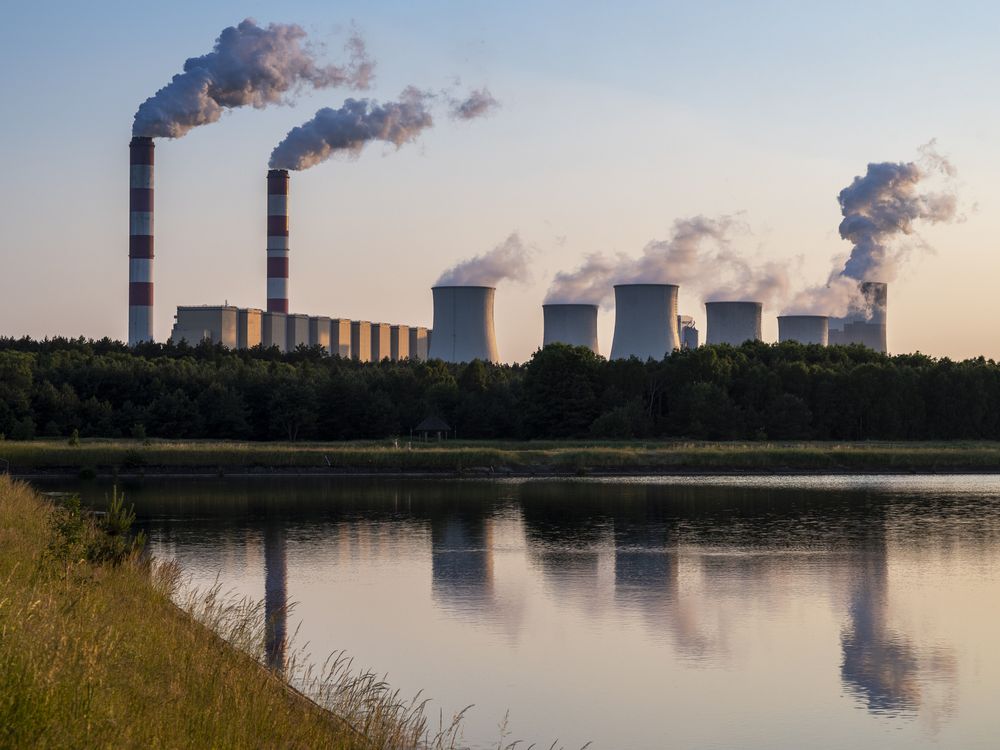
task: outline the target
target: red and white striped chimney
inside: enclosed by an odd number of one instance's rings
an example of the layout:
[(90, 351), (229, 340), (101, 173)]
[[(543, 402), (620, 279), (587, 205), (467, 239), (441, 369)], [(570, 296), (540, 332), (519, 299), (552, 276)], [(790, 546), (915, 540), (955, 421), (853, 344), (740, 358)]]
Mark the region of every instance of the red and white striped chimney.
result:
[(130, 346), (153, 339), (153, 204), (154, 143), (152, 137), (133, 137), (130, 143), (130, 206), (128, 342)]
[(267, 175), (268, 194), (267, 201), (267, 312), (288, 313), (288, 284), (289, 258), (288, 200), (289, 176), (287, 169), (270, 169)]

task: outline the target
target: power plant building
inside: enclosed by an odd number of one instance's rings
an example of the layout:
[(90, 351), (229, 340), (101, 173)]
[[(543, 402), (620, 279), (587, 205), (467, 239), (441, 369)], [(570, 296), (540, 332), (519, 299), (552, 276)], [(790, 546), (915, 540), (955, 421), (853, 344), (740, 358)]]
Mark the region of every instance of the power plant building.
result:
[(238, 309), (237, 328), (237, 349), (248, 349), (262, 344), (263, 311), (256, 308)]
[(238, 333), (239, 311), (235, 306), (222, 305), (224, 306), (190, 306), (178, 307), (171, 336), (175, 344), (184, 341), (193, 346), (207, 340), (234, 349), (238, 347)]
[(590, 304), (571, 304), (554, 303), (543, 305), (544, 328), (543, 333), (543, 347), (556, 342), (575, 346), (585, 346), (595, 353), (599, 353), (597, 329), (598, 306)]
[(762, 303), (750, 301), (717, 301), (706, 303), (707, 331), (706, 343), (710, 345), (715, 344), (729, 344), (737, 347), (747, 341), (762, 340)]
[(288, 351), (287, 344), (287, 329), (286, 314), (275, 312), (265, 312), (262, 317), (262, 343), (265, 348), (276, 347), (282, 352)]
[(395, 362), (410, 358), (409, 347), (409, 326), (403, 325), (392, 325), (390, 328), (390, 359)]
[(286, 316), (287, 323), (286, 346), (286, 350), (290, 352), (295, 350), (299, 345), (310, 346), (310, 333), (309, 316), (302, 314), (290, 314)]
[(410, 327), (408, 332), (409, 342), (408, 346), (409, 356), (413, 359), (420, 361), (427, 361), (429, 352), (429, 331), (424, 327)]
[(309, 346), (320, 346), (329, 354), (331, 350), (330, 346), (331, 322), (330, 318), (326, 316), (309, 316)]
[(353, 359), (362, 362), (368, 362), (372, 361), (371, 350), (371, 323), (367, 321), (351, 321), (351, 355)]
[(391, 334), (389, 324), (383, 323), (371, 323), (370, 330), (371, 340), (370, 351), (371, 361), (376, 362), (380, 362), (383, 360), (390, 359), (391, 353)]
[(803, 344), (818, 344), (826, 346), (829, 340), (829, 320), (828, 316), (812, 315), (787, 315), (778, 317), (778, 342), (793, 341)]
[(494, 310), (495, 288), (484, 286), (437, 286), (432, 288), (433, 300), (433, 336), (430, 342), (430, 358), (456, 363), (469, 362), (477, 359), (490, 362), (499, 362), (494, 326)]
[(340, 318), (331, 318), (330, 339), (330, 349), (331, 355), (347, 358), (351, 357), (351, 320)]
[(154, 165), (154, 143), (151, 137), (133, 137), (130, 143), (129, 256), (129, 279), (128, 342), (129, 346), (153, 340), (153, 305)]
[(678, 315), (678, 335), (681, 349), (696, 349), (699, 345), (699, 332), (693, 317), (686, 315)]
[(833, 345), (858, 343), (882, 353), (887, 353), (887, 284), (878, 282), (860, 282), (859, 287), (863, 301), (852, 306), (845, 317), (829, 318), (829, 344)]
[(679, 286), (666, 284), (619, 284), (614, 286), (616, 305), (615, 326), (610, 359), (627, 359), (634, 356), (643, 361), (649, 359), (660, 360), (680, 347), (677, 325), (677, 302)]

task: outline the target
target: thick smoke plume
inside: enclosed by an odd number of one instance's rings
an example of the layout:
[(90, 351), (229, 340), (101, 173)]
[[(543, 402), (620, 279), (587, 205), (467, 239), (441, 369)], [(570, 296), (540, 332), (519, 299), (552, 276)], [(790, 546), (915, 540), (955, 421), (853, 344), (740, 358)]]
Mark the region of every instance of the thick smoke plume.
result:
[(926, 183), (937, 178), (947, 182), (956, 176), (956, 170), (945, 158), (937, 153), (933, 140), (920, 149), (920, 158), (915, 162), (892, 162), (870, 163), (864, 176), (858, 176), (837, 195), (843, 217), (839, 229), (840, 236), (852, 244), (850, 254), (841, 267), (835, 267), (825, 285), (807, 289), (796, 295), (784, 312), (789, 313), (830, 315), (836, 317), (865, 312), (868, 304), (858, 287), (858, 281), (892, 282), (896, 279), (913, 246), (906, 238), (915, 233), (914, 224), (919, 221), (933, 223), (948, 222), (956, 219), (957, 197), (946, 188), (940, 191), (926, 190)]
[(302, 28), (293, 24), (271, 24), (262, 29), (253, 19), (246, 19), (237, 26), (223, 29), (211, 53), (186, 60), (182, 73), (177, 73), (169, 83), (140, 105), (134, 120), (133, 135), (179, 138), (195, 127), (217, 121), (225, 110), (248, 106), (259, 108), (287, 101), (287, 96), (304, 86), (320, 89), (336, 86), (367, 88), (373, 72), (373, 62), (368, 58), (363, 41), (355, 34), (348, 43), (349, 62), (344, 66), (320, 66), (303, 41), (306, 35)]
[(488, 115), (500, 106), (499, 101), (494, 98), (486, 87), (476, 90), (472, 90), (465, 99), (451, 99), (450, 114), (454, 119), (469, 120)]
[(870, 163), (864, 176), (856, 176), (852, 183), (840, 192), (838, 199), (844, 217), (839, 228), (840, 236), (854, 245), (843, 270), (843, 275), (861, 281), (867, 280), (889, 282), (896, 278), (900, 264), (905, 258), (907, 248), (898, 244), (898, 239), (913, 232), (913, 222), (920, 220), (936, 223), (951, 221), (956, 215), (956, 197), (949, 192), (920, 192), (921, 183), (936, 172), (950, 178), (956, 173), (949, 162), (935, 152), (933, 141), (922, 149), (921, 163)]
[(531, 253), (517, 233), (512, 233), (505, 241), (488, 252), (461, 262), (444, 272), (434, 286), (488, 286), (495, 287), (500, 281), (507, 280), (526, 282), (530, 279), (528, 264)]
[(415, 141), (422, 131), (433, 126), (433, 117), (427, 106), (430, 95), (410, 86), (400, 96), (398, 101), (383, 104), (365, 99), (347, 99), (339, 109), (323, 108), (309, 121), (292, 129), (273, 151), (270, 160), (270, 168), (302, 170), (323, 162), (335, 154), (358, 155), (366, 143), (377, 140), (390, 143), (398, 148), (408, 142)]
[(587, 304), (600, 305), (608, 302), (614, 278), (630, 260), (620, 255), (613, 258), (597, 253), (587, 256), (581, 267), (571, 272), (560, 272), (556, 274), (545, 298), (545, 304)]

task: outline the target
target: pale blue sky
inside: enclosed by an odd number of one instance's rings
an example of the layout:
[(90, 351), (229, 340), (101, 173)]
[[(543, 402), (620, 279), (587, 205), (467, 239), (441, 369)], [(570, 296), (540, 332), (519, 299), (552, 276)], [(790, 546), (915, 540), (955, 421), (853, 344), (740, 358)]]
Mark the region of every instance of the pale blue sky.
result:
[[(833, 255), (848, 250), (837, 234), (837, 193), (871, 161), (912, 159), (918, 146), (934, 137), (959, 170), (958, 187), (967, 221), (922, 232), (937, 252), (916, 258), (890, 291), (890, 349), (954, 356), (1000, 356), (994, 321), (1000, 318), (1000, 300), (991, 290), (1000, 270), (995, 248), (1000, 225), (995, 177), (1000, 169), (999, 11), (992, 3), (859, 3), (743, 2), (689, 3), (487, 2), (79, 3), (40, 2), (7, 7), (0, 31), (0, 157), (0, 334), (125, 336), (127, 280), (127, 146), (135, 107), (179, 70), (185, 58), (207, 52), (221, 29), (245, 18), (300, 23), (335, 61), (348, 24), (356, 22), (378, 64), (373, 97), (388, 99), (409, 83), (437, 89), (458, 75), (466, 86), (488, 85), (504, 107), (488, 120), (456, 124), (443, 116), (418, 144), (394, 153), (377, 146), (353, 162), (335, 161), (292, 176), (291, 310), (419, 325), (431, 323), (431, 285), (446, 266), (498, 244), (514, 229), (537, 247), (532, 284), (501, 286), (497, 299), (497, 331), (503, 359), (524, 360), (541, 341), (541, 302), (552, 275), (596, 251), (637, 254), (649, 239), (665, 237), (678, 216), (743, 213), (754, 234), (739, 241), (747, 254), (789, 260), (802, 255), (802, 284), (825, 279)], [(296, 106), (236, 112), (177, 141), (158, 142), (155, 334), (165, 339), (177, 304), (264, 305), (264, 178), (269, 151), (285, 133), (324, 106), (338, 106), (349, 91), (304, 94)], [(704, 319), (699, 299), (681, 290), (682, 311)], [(613, 312), (601, 318), (602, 350), (609, 351)], [(776, 334), (771, 310), (764, 334)]]

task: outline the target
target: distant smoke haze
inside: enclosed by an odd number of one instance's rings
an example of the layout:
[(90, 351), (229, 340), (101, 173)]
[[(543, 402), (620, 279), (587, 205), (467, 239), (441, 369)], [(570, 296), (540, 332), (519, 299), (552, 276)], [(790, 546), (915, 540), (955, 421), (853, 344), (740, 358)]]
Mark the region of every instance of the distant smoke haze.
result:
[(302, 170), (323, 162), (337, 153), (356, 157), (366, 144), (375, 140), (393, 144), (398, 148), (406, 143), (415, 141), (424, 130), (433, 126), (434, 121), (427, 105), (431, 95), (409, 86), (396, 101), (383, 103), (362, 99), (347, 99), (339, 109), (323, 108), (309, 121), (292, 129), (273, 151), (270, 160), (270, 168)]
[(756, 266), (731, 252), (725, 252), (718, 255), (715, 260), (718, 276), (714, 279), (703, 279), (702, 284), (705, 301), (748, 301), (761, 302), (766, 309), (776, 309), (787, 301), (791, 286), (787, 262), (765, 261)]
[[(914, 234), (916, 222), (938, 223), (954, 221), (957, 213), (957, 200), (948, 183), (957, 175), (955, 168), (937, 152), (933, 140), (920, 149), (920, 158), (915, 162), (891, 162), (869, 163), (865, 175), (857, 177), (837, 195), (843, 217), (839, 229), (840, 236), (852, 244), (851, 252), (841, 267), (835, 267), (825, 284), (804, 290), (795, 296), (786, 309), (785, 313), (818, 314), (840, 317), (864, 309), (865, 301), (858, 288), (860, 281), (892, 282), (897, 278), (915, 244), (906, 238)], [(943, 183), (938, 190), (928, 189), (928, 182)]]
[(475, 119), (489, 114), (501, 105), (494, 97), (486, 87), (472, 91), (463, 99), (450, 99), (450, 114), (454, 119), (467, 120)]
[(531, 252), (525, 245), (517, 233), (512, 233), (505, 241), (488, 252), (461, 262), (444, 272), (434, 286), (487, 286), (494, 287), (504, 280), (526, 282), (530, 280), (529, 263)]
[(349, 58), (347, 65), (319, 65), (304, 40), (307, 33), (298, 25), (273, 23), (262, 29), (253, 19), (246, 19), (237, 26), (223, 29), (211, 53), (186, 60), (182, 72), (175, 75), (169, 83), (140, 105), (134, 119), (133, 134), (139, 136), (179, 138), (197, 126), (216, 122), (226, 110), (249, 106), (261, 108), (274, 104), (287, 103), (289, 97), (303, 87), (322, 89), (334, 87), (368, 88), (374, 65), (367, 55), (363, 40), (355, 34), (345, 45)]
[[(432, 107), (436, 100), (435, 94), (410, 86), (403, 91), (396, 101), (382, 103), (366, 99), (347, 99), (339, 109), (321, 108), (310, 121), (292, 129), (272, 152), (269, 164), (271, 168), (301, 170), (317, 165), (336, 155), (357, 157), (368, 142), (379, 141), (392, 144), (398, 149), (407, 143), (416, 141), (424, 131), (434, 126)], [(470, 120), (486, 114), (500, 104), (485, 90), (472, 91), (467, 99), (452, 103), (452, 110), (457, 107), (464, 112), (459, 118)], [(489, 101), (483, 101), (484, 92)]]

